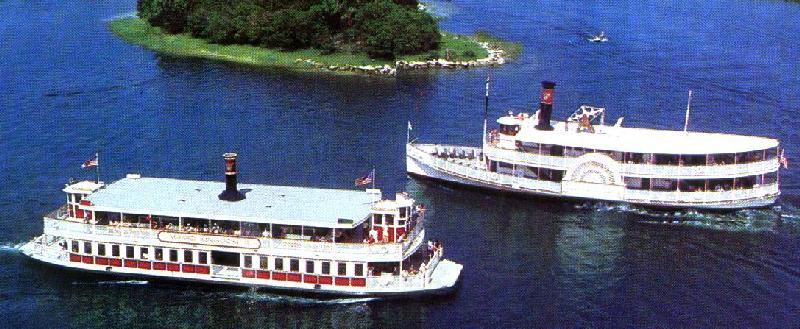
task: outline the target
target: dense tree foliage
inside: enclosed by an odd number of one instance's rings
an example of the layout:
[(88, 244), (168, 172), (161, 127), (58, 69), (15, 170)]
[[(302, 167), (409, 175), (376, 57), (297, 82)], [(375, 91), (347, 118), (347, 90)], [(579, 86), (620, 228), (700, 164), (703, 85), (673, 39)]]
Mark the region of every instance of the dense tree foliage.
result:
[(140, 17), (170, 33), (188, 32), (195, 36), (220, 44), (249, 44), (266, 47), (291, 50), (314, 47), (329, 53), (338, 51), (365, 52), (373, 57), (390, 58), (404, 54), (423, 53), (438, 47), (440, 36), (436, 20), (429, 14), (417, 8), (417, 0), (138, 0), (137, 6)]

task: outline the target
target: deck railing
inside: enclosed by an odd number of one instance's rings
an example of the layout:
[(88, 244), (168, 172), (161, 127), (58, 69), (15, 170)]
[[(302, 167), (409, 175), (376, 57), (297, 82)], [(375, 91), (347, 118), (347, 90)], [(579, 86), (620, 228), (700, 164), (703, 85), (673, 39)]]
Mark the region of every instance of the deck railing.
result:
[(469, 161), (474, 161), (473, 166), (467, 165), (452, 161), (432, 155), (414, 145), (410, 145), (407, 149), (408, 155), (423, 162), (427, 165), (451, 175), (458, 177), (481, 182), (492, 185), (502, 185), (509, 188), (554, 193), (561, 193), (561, 184), (557, 182), (538, 180), (496, 173), (484, 169), (478, 159)]
[[(259, 237), (260, 246), (257, 250), (261, 252), (274, 254), (323, 253), (359, 258), (368, 255), (372, 261), (383, 261), (398, 260), (405, 251), (419, 243), (420, 236), (424, 236), (424, 225), (418, 224), (415, 229), (416, 238), (399, 243), (338, 243), (269, 238)], [(49, 235), (62, 236), (79, 239), (95, 240), (99, 237), (110, 238), (120, 243), (152, 245), (163, 245), (164, 241), (159, 240), (159, 230), (144, 228), (98, 225), (69, 221), (48, 216), (44, 220), (44, 233)], [(178, 233), (182, 234), (191, 234), (201, 235), (205, 233)], [(238, 246), (231, 245), (231, 249)], [(248, 237), (240, 237), (244, 240)]]

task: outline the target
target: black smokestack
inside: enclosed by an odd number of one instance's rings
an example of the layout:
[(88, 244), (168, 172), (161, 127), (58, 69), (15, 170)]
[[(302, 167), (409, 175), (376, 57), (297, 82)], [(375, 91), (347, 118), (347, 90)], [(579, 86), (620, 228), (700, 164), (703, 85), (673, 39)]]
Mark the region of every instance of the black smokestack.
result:
[(225, 178), (226, 188), (219, 196), (219, 200), (232, 201), (238, 201), (246, 198), (244, 195), (238, 191), (237, 184), (237, 178), (236, 163), (237, 153), (226, 153), (223, 155), (225, 162)]
[(552, 130), (554, 129), (550, 124), (552, 112), (553, 96), (554, 91), (555, 83), (550, 81), (542, 81), (542, 90), (540, 103), (540, 107), (538, 119), (538, 123), (536, 127), (537, 130)]

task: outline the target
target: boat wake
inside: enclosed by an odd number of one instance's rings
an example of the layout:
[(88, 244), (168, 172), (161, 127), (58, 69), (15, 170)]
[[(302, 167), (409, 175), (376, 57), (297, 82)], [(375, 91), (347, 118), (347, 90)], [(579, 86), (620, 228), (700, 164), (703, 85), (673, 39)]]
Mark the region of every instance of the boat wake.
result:
[(379, 300), (379, 298), (372, 297), (354, 298), (321, 299), (320, 299), (266, 293), (256, 293), (250, 292), (246, 293), (236, 294), (235, 297), (246, 300), (256, 302), (265, 302), (281, 304), (302, 305), (339, 305), (362, 304), (373, 301)]
[(122, 18), (132, 18), (137, 17), (137, 12), (133, 11), (134, 12), (125, 13), (118, 15), (113, 16), (108, 18), (103, 19), (103, 22), (108, 22), (116, 20)]
[(72, 282), (73, 285), (146, 285), (150, 283), (148, 281), (134, 280), (123, 280), (121, 281), (109, 281), (87, 282)]
[(712, 212), (692, 209), (682, 210), (656, 210), (623, 203), (595, 202), (585, 202), (574, 206), (575, 209), (599, 212), (609, 212), (635, 215), (635, 222), (650, 224), (690, 226), (733, 231), (749, 231), (760, 232), (773, 230), (778, 221), (790, 221), (800, 223), (800, 211), (790, 207), (781, 206), (765, 209), (747, 209), (728, 212)]
[(23, 243), (16, 244), (4, 243), (0, 243), (0, 252), (19, 252), (21, 247), (25, 244)]

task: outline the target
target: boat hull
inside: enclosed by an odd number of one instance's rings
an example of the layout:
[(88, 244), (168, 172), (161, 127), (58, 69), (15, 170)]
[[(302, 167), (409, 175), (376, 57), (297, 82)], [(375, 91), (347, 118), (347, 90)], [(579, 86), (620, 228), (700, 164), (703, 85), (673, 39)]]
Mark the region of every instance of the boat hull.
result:
[[(572, 188), (569, 193), (550, 191), (544, 189), (540, 190), (530, 190), (507, 184), (494, 184), (488, 181), (476, 179), (468, 175), (459, 175), (430, 165), (419, 156), (411, 156), (412, 151), (408, 150), (406, 158), (407, 173), (412, 177), (493, 192), (518, 195), (553, 198), (568, 200), (593, 200), (598, 201), (621, 202), (638, 205), (650, 208), (667, 209), (687, 209), (730, 210), (767, 207), (774, 204), (779, 197), (779, 193), (759, 197), (721, 202), (706, 202), (702, 203), (688, 202), (673, 202), (653, 200), (636, 200), (621, 198), (617, 195), (611, 194), (606, 198), (602, 197), (582, 195), (580, 188)], [(601, 187), (599, 188), (620, 189), (616, 186)], [(477, 169), (483, 166), (476, 166)], [(414, 147), (409, 144), (409, 148)]]
[(424, 287), (418, 287), (402, 289), (393, 289), (361, 287), (317, 285), (308, 283), (267, 280), (261, 283), (250, 280), (218, 277), (207, 275), (186, 274), (181, 272), (149, 271), (136, 268), (116, 267), (70, 261), (68, 252), (58, 249), (57, 245), (53, 246), (47, 246), (41, 243), (42, 237), (40, 236), (24, 244), (20, 249), (21, 253), (35, 261), (48, 265), (68, 270), (122, 278), (154, 280), (173, 282), (192, 283), (241, 287), (258, 290), (265, 290), (330, 296), (365, 297), (385, 297), (402, 298), (433, 295), (445, 295), (455, 291), (463, 266), (448, 260), (441, 260), (432, 274), (430, 284)]

